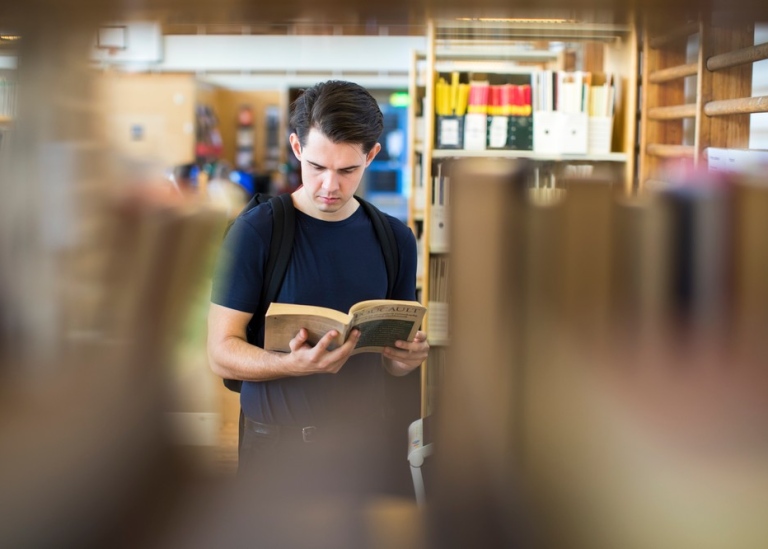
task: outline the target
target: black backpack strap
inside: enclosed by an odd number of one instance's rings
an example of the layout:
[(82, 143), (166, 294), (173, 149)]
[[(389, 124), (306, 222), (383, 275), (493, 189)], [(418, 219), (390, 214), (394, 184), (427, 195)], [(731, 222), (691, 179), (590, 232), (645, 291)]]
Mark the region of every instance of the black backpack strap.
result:
[(273, 210), (273, 223), (269, 254), (265, 269), (260, 302), (261, 308), (260, 315), (263, 316), (271, 303), (276, 300), (289, 264), (295, 233), (295, 210), (290, 193), (285, 193), (269, 199)]
[(394, 233), (389, 221), (384, 213), (373, 205), (356, 195), (356, 198), (361, 205), (372, 222), (377, 237), (380, 243), (384, 256), (387, 273), (387, 298), (392, 299), (397, 277), (399, 273), (399, 257), (397, 244)]
[[(270, 303), (276, 300), (286, 272), (292, 251), (295, 229), (295, 212), (290, 193), (286, 193), (270, 198), (266, 195), (256, 195), (242, 211), (241, 215), (262, 202), (269, 200), (272, 206), (273, 214), (272, 233), (269, 252), (264, 272), (264, 277), (258, 310), (254, 313), (262, 322)], [(227, 388), (235, 392), (240, 392), (242, 385), (242, 381), (225, 379), (224, 384)], [(256, 337), (249, 324), (248, 331), (248, 339), (252, 344)]]
[(226, 236), (234, 223), (236, 219), (240, 217), (258, 205), (269, 200), (272, 197), (263, 193), (255, 193), (246, 205), (245, 205), (236, 218), (232, 219), (225, 227), (224, 236)]

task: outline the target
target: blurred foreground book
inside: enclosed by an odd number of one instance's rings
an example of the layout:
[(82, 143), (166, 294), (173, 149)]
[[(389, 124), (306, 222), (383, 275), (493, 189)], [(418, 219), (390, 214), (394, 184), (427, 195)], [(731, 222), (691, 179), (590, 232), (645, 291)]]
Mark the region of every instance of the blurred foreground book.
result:
[(748, 179), (713, 180), (700, 173), (635, 198), (616, 194), (618, 186), (590, 180), (571, 181), (563, 197), (545, 201), (528, 198), (526, 166), (511, 160), (458, 161), (452, 172), (451, 334), (437, 405), (433, 484), (426, 487), (433, 547), (687, 547), (754, 547), (768, 545), (768, 528), (759, 511), (768, 504), (768, 372), (768, 247), (760, 242), (768, 230), (768, 185)]
[[(101, 205), (76, 220), (81, 224), (99, 227), (99, 231), (83, 231), (70, 247), (55, 252), (44, 246), (24, 252), (46, 257), (57, 268), (57, 300), (50, 309), (57, 311), (55, 337), (46, 341), (42, 352), (33, 352), (23, 346), (2, 348), (4, 384), (0, 401), (5, 419), (0, 422), (0, 482), (4, 511), (0, 521), (0, 545), (6, 547), (83, 547), (116, 546), (117, 541), (141, 547), (155, 524), (151, 517), (162, 511), (185, 472), (174, 460), (170, 432), (165, 415), (168, 410), (175, 345), (197, 291), (205, 287), (208, 269), (224, 229), (225, 215), (203, 204), (188, 203), (170, 194), (139, 188), (126, 195), (92, 193), (88, 198)], [(34, 325), (15, 325), (23, 341), (34, 341)], [(11, 343), (7, 331), (2, 339)], [(41, 299), (50, 293), (41, 289)]]

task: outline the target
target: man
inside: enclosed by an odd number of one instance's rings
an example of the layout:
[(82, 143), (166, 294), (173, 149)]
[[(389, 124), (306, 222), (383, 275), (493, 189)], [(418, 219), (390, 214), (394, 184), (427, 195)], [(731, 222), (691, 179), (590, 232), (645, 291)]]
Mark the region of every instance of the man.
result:
[[(314, 484), (328, 476), (333, 486), (384, 490), (393, 463), (383, 456), (401, 455), (401, 466), (407, 473), (405, 428), (398, 440), (389, 436), (387, 420), (389, 376), (407, 376), (427, 358), (429, 347), (424, 333), (419, 331), (412, 342), (401, 342), (379, 354), (350, 355), (360, 334), (355, 331), (343, 346), (328, 351), (329, 342), (338, 334), (329, 331), (314, 347), (307, 344), (307, 332), (303, 328), (290, 343), (291, 353), (270, 353), (247, 341), (247, 327), (260, 330), (253, 341), (263, 342), (263, 319), (253, 318), (259, 302), (272, 228), (272, 207), (265, 202), (239, 218), (227, 235), (215, 278), (209, 317), (208, 355), (213, 372), (225, 378), (243, 380), (241, 399), (244, 421), (240, 460), (263, 475), (270, 467), (291, 465), (290, 477)], [(328, 81), (307, 89), (292, 105), (290, 145), (300, 163), (303, 185), (291, 195), (297, 218), (292, 255), (277, 301), (328, 307), (345, 312), (357, 301), (387, 297), (387, 275), (382, 251), (371, 221), (354, 197), (366, 169), (382, 147), (378, 142), (383, 129), (383, 116), (374, 98), (363, 88), (350, 82)], [(416, 243), (409, 228), (388, 215), (397, 243), (400, 267), (391, 298), (415, 300)]]

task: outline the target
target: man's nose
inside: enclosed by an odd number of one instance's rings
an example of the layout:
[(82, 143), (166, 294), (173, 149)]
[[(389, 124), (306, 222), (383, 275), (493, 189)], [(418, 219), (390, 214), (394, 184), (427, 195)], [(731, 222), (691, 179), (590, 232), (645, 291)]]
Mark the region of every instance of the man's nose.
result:
[(323, 188), (330, 190), (335, 190), (338, 186), (338, 177), (336, 173), (331, 170), (327, 170), (325, 175), (323, 179), (323, 185), (322, 183)]

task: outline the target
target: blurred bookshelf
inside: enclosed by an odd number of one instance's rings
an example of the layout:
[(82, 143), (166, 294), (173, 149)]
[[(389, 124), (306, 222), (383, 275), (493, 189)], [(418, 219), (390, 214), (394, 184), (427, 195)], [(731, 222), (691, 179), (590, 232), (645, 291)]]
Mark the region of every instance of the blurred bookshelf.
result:
[(645, 14), (641, 44), (644, 61), (640, 86), (644, 90), (640, 112), (642, 132), (640, 142), (638, 185), (642, 187), (662, 181), (681, 165), (704, 169), (709, 167), (709, 149), (750, 149), (750, 130), (753, 114), (768, 112), (768, 96), (753, 96), (753, 74), (755, 62), (768, 59), (768, 43), (756, 44), (756, 23), (742, 18), (718, 18), (714, 13), (681, 14), (682, 20)]

